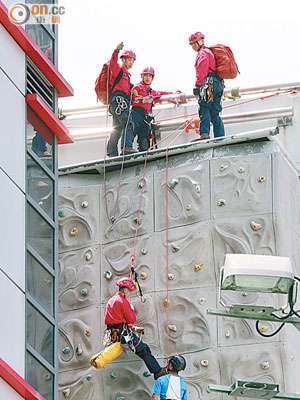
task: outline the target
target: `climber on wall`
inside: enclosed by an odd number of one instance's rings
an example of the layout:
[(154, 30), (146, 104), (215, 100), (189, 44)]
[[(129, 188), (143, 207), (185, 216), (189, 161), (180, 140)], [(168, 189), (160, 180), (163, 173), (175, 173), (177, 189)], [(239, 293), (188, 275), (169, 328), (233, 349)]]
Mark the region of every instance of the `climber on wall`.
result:
[(185, 358), (179, 355), (170, 357), (167, 368), (168, 370), (168, 374), (159, 378), (154, 385), (152, 391), (152, 395), (151, 400), (157, 400), (159, 399), (164, 400), (168, 399), (181, 400), (187, 400), (187, 389), (186, 385), (184, 381), (178, 374), (179, 371), (184, 370), (186, 366)]
[[(128, 300), (130, 293), (134, 290), (135, 285), (132, 279), (128, 278), (121, 278), (117, 283), (119, 290), (115, 295), (108, 300), (104, 313), (105, 317), (105, 324), (107, 325), (107, 329), (112, 333), (111, 338), (113, 342), (120, 341), (125, 344), (125, 340), (122, 337), (122, 333), (127, 324), (134, 324), (136, 321), (136, 316)], [(166, 368), (161, 368), (155, 357), (151, 354), (150, 347), (142, 341), (139, 342), (139, 338), (136, 334), (132, 332), (132, 338), (133, 346), (136, 346), (135, 351), (138, 356), (142, 358), (150, 372), (154, 374), (154, 380), (166, 374)], [(141, 330), (144, 328), (138, 327), (132, 327), (135, 331)]]
[(224, 136), (225, 134), (223, 122), (219, 114), (222, 110), (221, 101), (224, 89), (223, 84), (223, 80), (216, 74), (216, 62), (215, 57), (211, 50), (204, 45), (205, 36), (201, 32), (197, 32), (189, 36), (189, 43), (193, 49), (197, 54), (195, 63), (196, 75), (196, 79), (195, 86), (193, 90), (193, 95), (198, 95), (199, 113), (200, 123), (199, 130), (200, 136), (199, 140), (210, 139), (210, 122), (212, 122), (214, 131), (214, 138)]

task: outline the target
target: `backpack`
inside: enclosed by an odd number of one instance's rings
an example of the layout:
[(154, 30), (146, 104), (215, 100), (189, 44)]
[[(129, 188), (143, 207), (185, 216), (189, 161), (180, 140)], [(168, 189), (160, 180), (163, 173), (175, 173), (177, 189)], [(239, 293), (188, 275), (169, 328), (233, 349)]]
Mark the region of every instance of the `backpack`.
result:
[(112, 87), (111, 88), (110, 81), (110, 77), (109, 62), (108, 62), (104, 64), (101, 71), (95, 82), (95, 90), (97, 97), (103, 104), (107, 105), (110, 103), (112, 92), (117, 83), (119, 82), (123, 74), (123, 69), (121, 68), (120, 72), (116, 78), (114, 83)]
[(217, 75), (221, 78), (226, 79), (234, 79), (239, 72), (237, 64), (236, 64), (234, 56), (230, 47), (221, 44), (217, 44), (209, 47), (213, 54), (215, 58), (216, 62)]

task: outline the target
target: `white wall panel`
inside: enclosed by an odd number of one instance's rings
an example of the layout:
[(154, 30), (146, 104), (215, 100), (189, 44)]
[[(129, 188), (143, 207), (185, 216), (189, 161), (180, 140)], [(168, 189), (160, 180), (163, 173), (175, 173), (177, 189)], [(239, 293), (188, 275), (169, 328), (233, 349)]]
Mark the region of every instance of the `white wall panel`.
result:
[[(25, 294), (11, 281), (8, 278), (1, 270), (0, 272), (0, 304), (2, 305), (1, 309), (0, 326), (0, 354), (4, 361), (20, 375), (24, 378), (25, 352)], [(0, 396), (1, 399), (7, 398)]]
[[(14, 83), (23, 94), (25, 94), (25, 53), (13, 38), (1, 24), (0, 26), (0, 66)], [(16, 2), (14, 0), (12, 4)]]
[(0, 379), (0, 397), (1, 399), (10, 400), (23, 400), (23, 396), (22, 398), (6, 381), (1, 378)]
[[(25, 192), (25, 97), (21, 94), (7, 77), (0, 69), (0, 119), (1, 123), (0, 128), (1, 141), (0, 152), (0, 166), (21, 189)], [(1, 54), (6, 54), (2, 49), (2, 45), (0, 42)]]
[(0, 261), (0, 268), (19, 286), (23, 289), (25, 288), (25, 196), (13, 182), (0, 170), (0, 219), (2, 228), (0, 231), (0, 252), (1, 256)]

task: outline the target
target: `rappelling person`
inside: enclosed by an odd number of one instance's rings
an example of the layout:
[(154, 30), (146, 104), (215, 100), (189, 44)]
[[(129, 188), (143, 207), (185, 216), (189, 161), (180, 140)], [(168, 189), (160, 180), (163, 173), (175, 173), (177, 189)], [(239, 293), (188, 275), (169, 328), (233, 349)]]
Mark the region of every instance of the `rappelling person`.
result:
[[(118, 63), (118, 55), (124, 46), (122, 42), (116, 46), (109, 63), (110, 77), (110, 85), (112, 89), (111, 99), (109, 107), (109, 111), (113, 118), (113, 131), (110, 136), (107, 146), (107, 155), (110, 157), (118, 156), (118, 142), (121, 136), (122, 131), (127, 125), (127, 129), (130, 133), (132, 128), (132, 123), (130, 115), (130, 101), (132, 85), (130, 81), (130, 75), (129, 71), (133, 66), (136, 59), (136, 54), (131, 50), (126, 50), (122, 52), (120, 57), (122, 62), (122, 68)], [(132, 148), (125, 149), (125, 154), (129, 154), (135, 152)], [(121, 143), (121, 149), (125, 145)]]
[[(128, 300), (130, 293), (134, 290), (135, 285), (132, 279), (128, 278), (120, 278), (117, 283), (119, 290), (114, 296), (110, 298), (106, 305), (104, 313), (105, 317), (105, 324), (107, 325), (107, 329), (111, 331), (111, 338), (112, 342), (120, 341), (124, 344), (127, 342), (123, 336), (125, 332), (128, 337), (128, 325), (134, 324), (136, 321), (136, 316)], [(141, 358), (142, 358), (150, 372), (154, 374), (154, 380), (166, 373), (166, 368), (161, 368), (159, 364), (151, 352), (149, 347), (134, 333), (130, 331), (130, 338), (135, 349), (135, 353)], [(132, 327), (137, 332), (144, 329), (141, 327)]]
[(187, 400), (187, 389), (186, 385), (184, 381), (178, 374), (178, 372), (186, 368), (186, 362), (184, 358), (180, 355), (170, 356), (167, 367), (168, 374), (159, 378), (154, 385), (152, 391), (152, 395), (151, 400), (159, 400), (157, 399), (166, 400)]
[[(171, 94), (173, 92), (159, 91), (154, 90), (150, 87), (155, 75), (154, 67), (149, 66), (149, 67), (144, 68), (141, 74), (142, 81), (132, 88), (132, 109), (131, 114), (134, 127), (133, 131), (129, 129), (126, 132), (126, 142), (125, 144), (126, 148), (132, 147), (135, 136), (137, 136), (138, 148), (139, 151), (146, 151), (150, 146), (150, 141), (152, 133), (151, 130), (151, 123), (154, 118), (151, 114), (153, 104), (159, 100), (162, 95)], [(123, 137), (124, 132), (123, 130), (122, 135)]]
[(224, 89), (223, 79), (218, 76), (216, 72), (216, 60), (211, 50), (204, 45), (205, 36), (201, 32), (197, 32), (189, 36), (189, 43), (197, 53), (195, 64), (196, 74), (196, 83), (193, 91), (194, 95), (198, 95), (199, 113), (200, 121), (199, 130), (200, 136), (199, 140), (210, 139), (210, 121), (213, 124), (214, 138), (225, 136), (223, 121), (219, 115), (222, 109), (221, 101)]

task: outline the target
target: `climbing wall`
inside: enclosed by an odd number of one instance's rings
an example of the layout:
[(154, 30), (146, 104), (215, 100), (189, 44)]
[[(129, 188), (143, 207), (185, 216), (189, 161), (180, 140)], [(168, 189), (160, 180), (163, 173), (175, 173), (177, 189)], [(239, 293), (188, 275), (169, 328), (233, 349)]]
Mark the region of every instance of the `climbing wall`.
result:
[[(74, 175), (60, 192), (59, 203), (60, 248), (59, 275), (59, 399), (82, 400), (148, 400), (155, 380), (146, 373), (146, 367), (137, 356), (127, 352), (99, 371), (88, 365), (89, 356), (103, 349), (102, 334), (105, 327), (103, 314), (106, 301), (116, 292), (116, 282), (120, 277), (129, 276), (130, 258), (133, 253), (136, 228), (139, 222), (134, 263), (146, 301), (142, 303), (138, 296), (131, 296), (138, 320), (145, 329), (144, 339), (161, 364), (165, 365), (167, 354), (167, 282), (169, 290), (169, 319), (168, 323), (170, 354), (183, 354), (187, 361), (187, 368), (182, 374), (187, 384), (189, 400), (223, 398), (220, 394), (206, 392), (209, 383), (229, 385), (238, 379), (279, 384), (281, 391), (296, 392), (299, 388), (298, 378), (300, 349), (292, 344), (299, 340), (299, 334), (294, 327), (287, 327), (279, 334), (269, 339), (259, 336), (255, 330), (255, 321), (223, 318), (206, 315), (206, 308), (217, 308), (219, 268), (223, 265), (225, 253), (243, 253), (290, 256), (295, 270), (300, 274), (299, 251), (300, 237), (299, 206), (300, 187), (297, 175), (280, 152), (270, 143), (267, 152), (261, 142), (195, 152), (191, 155), (177, 156), (170, 161), (167, 182), (164, 160), (150, 164), (143, 182), (141, 164), (125, 170), (118, 193), (119, 171), (107, 172), (105, 189), (101, 174), (92, 180), (82, 175)], [(270, 295), (226, 292), (225, 301), (247, 304), (273, 304), (284, 300)], [(168, 242), (166, 238), (166, 185), (168, 192)], [(277, 326), (266, 321), (263, 328), (270, 334)], [(139, 221), (137, 219), (142, 189), (143, 191)]]

